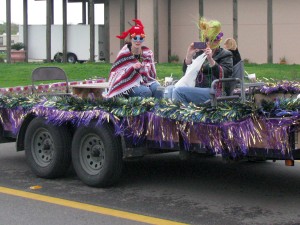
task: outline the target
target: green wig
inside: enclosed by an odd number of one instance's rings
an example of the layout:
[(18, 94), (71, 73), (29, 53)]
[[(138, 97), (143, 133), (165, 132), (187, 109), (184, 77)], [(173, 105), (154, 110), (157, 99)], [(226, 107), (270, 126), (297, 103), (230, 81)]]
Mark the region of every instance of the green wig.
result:
[(199, 25), (198, 25), (200, 37), (200, 41), (205, 42), (210, 42), (211, 45), (213, 45), (213, 42), (217, 40), (218, 41), (220, 41), (222, 38), (223, 34), (221, 31), (221, 24), (219, 21), (215, 20), (209, 20), (209, 21), (202, 17), (199, 21)]

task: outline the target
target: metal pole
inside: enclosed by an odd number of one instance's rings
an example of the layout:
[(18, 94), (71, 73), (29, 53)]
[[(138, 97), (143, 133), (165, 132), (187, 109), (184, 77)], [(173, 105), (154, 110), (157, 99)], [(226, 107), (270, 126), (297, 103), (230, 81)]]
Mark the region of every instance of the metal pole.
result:
[(236, 41), (238, 44), (238, 4), (237, 0), (233, 0), (233, 37)]
[(51, 25), (54, 24), (54, 2), (55, 1), (51, 0)]
[(171, 12), (172, 14), (171, 7), (171, 0), (168, 0), (168, 7), (167, 5), (168, 9), (168, 62), (170, 62), (170, 59), (172, 52), (171, 53), (172, 48), (172, 44), (171, 31)]
[(46, 11), (47, 11), (46, 16), (46, 58), (47, 62), (51, 62), (51, 24), (52, 20), (51, 15), (52, 15), (51, 10), (51, 0), (47, 0)]
[(25, 62), (28, 62), (28, 48), (29, 50), (28, 45), (28, 14), (27, 16), (28, 8), (28, 0), (23, 0), (23, 37), (24, 41), (23, 39), (25, 54)]
[(134, 3), (134, 13), (135, 17), (133, 18), (137, 18), (137, 16), (138, 12), (136, 11), (138, 11), (137, 8), (137, 0), (135, 0)]
[(157, 62), (159, 62), (159, 34), (158, 19), (159, 21), (158, 17), (159, 13), (158, 12), (159, 7), (158, 6), (158, 0), (154, 0), (153, 5), (154, 3), (154, 11), (153, 9), (154, 13), (154, 57)]
[(199, 13), (200, 17), (203, 17), (204, 15), (204, 7), (203, 0), (199, 0)]
[(109, 63), (110, 61), (110, 30), (109, 26), (110, 26), (109, 20), (110, 22), (109, 3), (110, 2), (109, 0), (105, 0), (104, 7), (104, 27), (105, 33), (104, 37), (105, 55), (105, 61)]
[(11, 63), (11, 32), (11, 4), (10, 0), (6, 0), (6, 41), (7, 63)]
[[(120, 0), (120, 35), (125, 29), (125, 11), (124, 13), (125, 9), (125, 0)], [(124, 42), (121, 38), (120, 41), (120, 49), (124, 44)]]
[(82, 3), (82, 23), (85, 24), (86, 24), (86, 0), (83, 0)]
[(89, 0), (89, 16), (90, 34), (90, 62), (95, 62), (95, 31), (94, 14), (94, 0)]
[(63, 62), (67, 62), (67, 41), (68, 43), (67, 39), (68, 35), (67, 37), (67, 0), (62, 0), (63, 19), (63, 58)]
[(267, 13), (267, 37), (268, 55), (268, 63), (273, 63), (273, 11), (272, 0), (268, 0)]

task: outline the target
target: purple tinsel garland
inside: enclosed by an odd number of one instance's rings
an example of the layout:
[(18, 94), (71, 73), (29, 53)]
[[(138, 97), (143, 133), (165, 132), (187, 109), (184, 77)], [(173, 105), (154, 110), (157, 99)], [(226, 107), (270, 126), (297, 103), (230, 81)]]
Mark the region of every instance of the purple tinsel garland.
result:
[(174, 143), (179, 141), (178, 131), (178, 127), (176, 121), (158, 116), (151, 112), (148, 112), (147, 115), (148, 119), (147, 132), (147, 138), (154, 141), (158, 143), (159, 143), (161, 147), (164, 141), (164, 143), (169, 143), (169, 147), (174, 148)]
[(126, 138), (130, 138), (133, 144), (143, 143), (146, 139), (153, 140), (162, 146), (162, 143), (169, 143), (169, 148), (174, 148), (174, 144), (179, 141), (179, 135), (182, 136), (185, 149), (189, 149), (190, 144), (199, 143), (218, 153), (229, 153), (234, 156), (238, 152), (246, 155), (249, 149), (258, 142), (262, 142), (265, 149), (276, 149), (284, 155), (292, 149), (289, 143), (289, 135), (291, 130), (291, 126), (299, 119), (299, 115), (295, 117), (279, 118), (275, 119), (257, 118), (252, 115), (240, 121), (227, 122), (216, 124), (201, 123), (181, 122), (158, 116), (151, 112), (144, 113), (137, 116), (118, 118), (112, 114), (102, 110), (78, 111), (65, 111), (59, 110), (53, 107), (47, 107), (42, 104), (38, 104), (31, 109), (27, 111), (20, 107), (12, 109), (1, 109), (0, 114), (0, 121), (3, 125), (4, 130), (9, 130), (17, 134), (24, 119), (27, 114), (32, 113), (38, 116), (47, 118), (49, 123), (59, 126), (67, 122), (71, 123), (75, 126), (87, 126), (93, 120), (97, 120), (97, 125), (111, 120), (115, 127), (115, 135), (122, 135)]
[(146, 139), (145, 128), (145, 120), (147, 119), (147, 115), (145, 113), (140, 115), (132, 117), (126, 117), (122, 118), (115, 123), (115, 131), (116, 135), (122, 135), (127, 139), (131, 139), (132, 143), (136, 145), (141, 143)]
[(28, 112), (21, 107), (18, 107), (14, 109), (1, 109), (0, 114), (1, 114), (0, 119), (1, 124), (3, 125), (3, 129), (6, 130), (10, 131), (14, 134), (17, 134), (24, 119)]
[(148, 138), (157, 142), (161, 145), (163, 141), (167, 141), (170, 143), (170, 147), (173, 147), (175, 142), (179, 140), (179, 134), (182, 136), (185, 149), (188, 150), (190, 145), (195, 143), (200, 145), (200, 143), (210, 149), (213, 149), (217, 153), (222, 153), (223, 150), (233, 153), (238, 150), (246, 155), (251, 143), (257, 140), (261, 140), (260, 134), (254, 124), (254, 118), (249, 117), (241, 121), (220, 123), (220, 124), (195, 123), (185, 122), (179, 123), (174, 120), (164, 118), (157, 116), (152, 113), (148, 113), (148, 131), (147, 129)]
[(268, 85), (263, 86), (260, 90), (260, 93), (266, 94), (267, 95), (273, 93), (289, 93), (293, 94), (296, 93), (300, 93), (300, 88), (299, 83), (295, 82), (291, 82), (285, 81), (287, 82), (282, 82), (275, 84), (277, 85), (271, 86), (266, 86)]
[(266, 137), (267, 137), (267, 144), (268, 144), (267, 148), (272, 149), (280, 149), (283, 155), (291, 150), (291, 147), (289, 143), (289, 134), (291, 130), (291, 126), (294, 122), (295, 120), (291, 118), (277, 118), (279, 119), (273, 118), (275, 119), (266, 119), (262, 120), (264, 124), (262, 125), (267, 129), (264, 129)]
[(59, 126), (67, 122), (70, 122), (77, 127), (82, 125), (86, 126), (90, 123), (92, 119), (97, 119), (97, 123), (102, 123), (105, 121), (113, 120), (113, 116), (111, 114), (101, 110), (79, 111), (64, 111), (56, 109), (53, 107), (46, 107), (42, 105), (38, 105), (34, 107), (33, 107), (31, 111), (33, 113), (38, 116), (47, 118), (48, 122)]

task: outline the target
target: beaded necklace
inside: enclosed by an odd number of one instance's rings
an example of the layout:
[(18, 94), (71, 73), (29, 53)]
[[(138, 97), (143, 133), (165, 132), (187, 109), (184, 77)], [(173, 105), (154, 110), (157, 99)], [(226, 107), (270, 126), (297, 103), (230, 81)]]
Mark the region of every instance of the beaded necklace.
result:
[[(204, 66), (202, 66), (199, 72), (199, 76), (197, 76), (197, 83), (199, 84), (203, 82), (204, 76), (203, 69), (204, 71), (203, 67)], [(209, 86), (212, 82), (212, 68), (210, 67), (209, 66), (208, 73), (206, 76), (208, 80), (209, 84)]]

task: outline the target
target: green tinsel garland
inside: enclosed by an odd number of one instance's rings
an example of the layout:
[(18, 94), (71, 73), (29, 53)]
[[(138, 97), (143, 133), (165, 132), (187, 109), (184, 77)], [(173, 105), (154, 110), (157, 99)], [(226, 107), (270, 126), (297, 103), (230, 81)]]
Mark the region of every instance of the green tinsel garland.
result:
[(218, 123), (228, 121), (237, 121), (254, 113), (256, 109), (254, 107), (252, 103), (243, 104), (238, 102), (220, 102), (216, 108), (213, 108), (209, 105), (199, 105), (191, 104), (187, 106), (180, 103), (174, 103), (167, 99), (144, 98), (140, 97), (127, 98), (117, 98), (105, 100), (99, 100), (83, 99), (70, 96), (50, 96), (46, 97), (26, 96), (3, 96), (0, 99), (0, 107), (5, 108), (14, 108), (19, 106), (25, 109), (29, 109), (33, 107), (37, 104), (41, 104), (46, 107), (53, 108), (64, 111), (78, 111), (101, 110), (112, 113), (114, 116), (121, 117), (128, 117), (137, 116), (146, 112), (151, 112), (158, 116), (174, 120), (193, 122), (201, 122)]
[(7, 108), (12, 109), (20, 107), (24, 109), (31, 109), (33, 106), (42, 101), (42, 99), (32, 95), (30, 96), (18, 96), (20, 95), (14, 96), (4, 95), (0, 97), (0, 107), (3, 108)]

